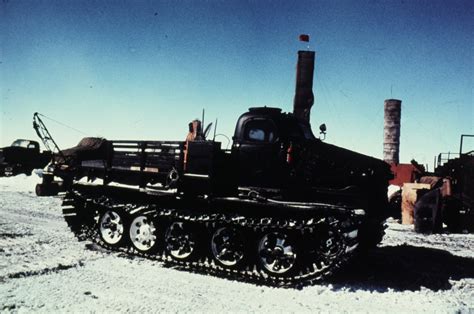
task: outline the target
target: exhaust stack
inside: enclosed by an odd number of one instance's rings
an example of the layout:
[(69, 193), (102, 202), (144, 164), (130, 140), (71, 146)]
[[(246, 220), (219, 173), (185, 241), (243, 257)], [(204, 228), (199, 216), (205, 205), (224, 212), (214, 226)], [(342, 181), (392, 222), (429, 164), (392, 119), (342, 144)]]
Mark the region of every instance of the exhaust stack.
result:
[(298, 51), (298, 59), (296, 75), (296, 88), (294, 100), (294, 107), (293, 112), (296, 117), (306, 120), (309, 124), (311, 107), (313, 106), (314, 102), (314, 97), (312, 89), (313, 85), (313, 80), (315, 57), (315, 51)]
[(399, 163), (400, 130), (401, 110), (401, 100), (393, 99), (389, 99), (384, 101), (384, 142), (383, 155), (384, 161), (390, 164), (398, 165)]

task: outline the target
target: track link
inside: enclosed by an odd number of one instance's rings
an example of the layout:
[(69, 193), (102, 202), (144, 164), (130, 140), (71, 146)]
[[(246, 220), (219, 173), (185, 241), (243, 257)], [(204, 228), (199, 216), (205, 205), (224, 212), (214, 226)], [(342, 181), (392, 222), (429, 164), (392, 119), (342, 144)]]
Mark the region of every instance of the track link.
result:
[[(225, 214), (219, 213), (211, 214), (189, 210), (169, 208), (162, 208), (155, 204), (128, 204), (109, 197), (88, 195), (75, 190), (66, 193), (63, 202), (63, 214), (71, 230), (80, 241), (92, 241), (109, 250), (118, 251), (133, 256), (138, 256), (164, 262), (168, 266), (172, 266), (188, 271), (209, 274), (230, 279), (278, 287), (291, 287), (309, 285), (330, 275), (346, 263), (355, 253), (359, 243), (357, 234), (361, 221), (360, 216), (346, 210), (343, 215), (342, 210), (332, 216), (322, 215), (293, 219), (266, 217), (248, 217), (236, 214)], [(137, 250), (128, 237), (128, 227), (131, 219), (141, 213), (154, 221), (167, 223), (180, 222), (193, 226), (205, 233), (202, 249), (191, 258), (180, 260), (172, 256), (162, 243), (157, 246), (158, 248), (149, 252)], [(301, 246), (297, 254), (296, 265), (287, 273), (283, 275), (272, 273), (265, 270), (257, 256), (257, 249), (253, 250), (256, 241), (262, 234), (279, 233), (293, 236)], [(244, 238), (250, 239), (246, 246), (246, 262), (236, 267), (227, 267), (218, 262), (208, 250), (210, 234), (220, 226), (236, 229)], [(119, 245), (112, 245), (104, 240), (99, 231), (100, 217), (107, 211), (119, 212), (126, 227)], [(160, 243), (161, 236), (156, 240)]]

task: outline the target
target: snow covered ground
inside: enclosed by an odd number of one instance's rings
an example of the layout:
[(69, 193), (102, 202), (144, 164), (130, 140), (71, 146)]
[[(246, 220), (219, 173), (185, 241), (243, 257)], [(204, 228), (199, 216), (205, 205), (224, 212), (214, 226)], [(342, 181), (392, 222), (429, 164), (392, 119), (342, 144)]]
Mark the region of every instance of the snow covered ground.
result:
[(424, 236), (413, 232), (411, 227), (391, 222), (381, 246), (371, 252), (365, 261), (360, 260), (338, 276), (320, 284), (298, 290), (266, 287), (166, 268), (158, 262), (139, 258), (128, 258), (116, 253), (108, 253), (77, 242), (62, 219), (60, 207), (61, 200), (56, 197), (39, 198), (34, 195), (35, 176), (19, 176), (14, 178), (0, 178), (0, 312), (113, 312), (117, 311), (174, 312), (356, 312), (421, 312), (474, 313), (474, 235), (448, 234)]

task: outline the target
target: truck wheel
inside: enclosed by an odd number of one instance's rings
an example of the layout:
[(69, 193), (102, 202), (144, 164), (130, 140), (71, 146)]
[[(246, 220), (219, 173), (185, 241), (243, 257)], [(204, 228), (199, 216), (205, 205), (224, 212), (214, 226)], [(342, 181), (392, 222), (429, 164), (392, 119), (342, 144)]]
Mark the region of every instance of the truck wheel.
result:
[(244, 257), (244, 250), (245, 252), (244, 242), (241, 235), (236, 229), (228, 227), (221, 227), (216, 229), (212, 236), (211, 241), (211, 248), (212, 254), (215, 260), (221, 264), (226, 267), (233, 267), (240, 263)]
[(189, 258), (197, 248), (194, 234), (190, 225), (184, 222), (173, 222), (169, 227), (166, 233), (165, 237), (166, 249), (171, 256), (172, 257), (177, 260), (184, 260)]
[(134, 248), (141, 252), (148, 252), (153, 251), (156, 249), (158, 242), (157, 232), (157, 228), (151, 217), (144, 215), (139, 215), (133, 219), (130, 225), (129, 232), (130, 239), (132, 244)]
[(279, 231), (274, 232), (270, 232), (263, 235), (258, 243), (258, 256), (263, 269), (268, 273), (274, 275), (285, 275), (291, 271), (295, 265), (297, 260), (296, 247), (294, 241), (292, 241), (288, 235)]
[(50, 183), (46, 184), (42, 183), (36, 185), (35, 190), (36, 195), (41, 197), (42, 196), (54, 196), (58, 194), (59, 192), (59, 185), (56, 183)]
[(101, 217), (99, 221), (99, 234), (102, 240), (107, 244), (111, 246), (120, 246), (124, 242), (125, 236), (124, 232), (125, 228), (124, 218), (120, 215), (119, 211), (113, 210), (107, 210)]

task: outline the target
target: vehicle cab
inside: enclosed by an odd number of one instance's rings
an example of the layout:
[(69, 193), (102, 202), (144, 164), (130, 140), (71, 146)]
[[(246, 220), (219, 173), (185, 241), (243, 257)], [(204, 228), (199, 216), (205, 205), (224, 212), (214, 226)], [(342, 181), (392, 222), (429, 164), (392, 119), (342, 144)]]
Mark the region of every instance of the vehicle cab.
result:
[(38, 142), (32, 140), (22, 139), (16, 139), (11, 146), (0, 149), (0, 176), (4, 175), (8, 176), (11, 175), (15, 175), (20, 173), (31, 174), (31, 171), (36, 168), (42, 168), (47, 164), (51, 157), (50, 152), (40, 153), (40, 147)]
[(249, 111), (241, 115), (237, 123), (233, 139), (232, 154), (235, 158), (237, 164), (239, 180), (239, 185), (250, 186), (260, 186), (278, 188), (283, 186), (287, 181), (291, 168), (292, 150), (297, 144), (308, 140), (312, 141), (316, 140), (309, 125), (304, 122), (299, 120), (292, 113), (282, 113), (281, 109), (268, 107), (259, 107), (257, 108), (250, 108)]

